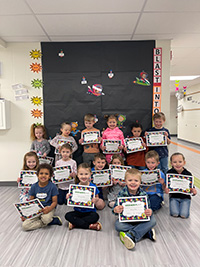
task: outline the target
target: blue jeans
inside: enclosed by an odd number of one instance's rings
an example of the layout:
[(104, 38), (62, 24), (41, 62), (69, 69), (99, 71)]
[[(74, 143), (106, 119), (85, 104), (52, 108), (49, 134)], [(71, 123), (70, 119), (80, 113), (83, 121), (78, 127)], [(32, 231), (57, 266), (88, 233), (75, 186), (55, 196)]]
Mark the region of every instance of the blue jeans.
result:
[(148, 195), (150, 201), (151, 207), (152, 210), (154, 211), (159, 209), (163, 206), (161, 205), (163, 200), (162, 197), (161, 197), (156, 194), (149, 195), (151, 194)]
[(123, 231), (121, 232), (126, 232), (130, 231), (134, 236), (135, 237), (135, 241), (137, 242), (150, 230), (156, 225), (156, 221), (153, 215), (150, 217), (150, 221), (144, 222), (124, 222), (119, 222), (119, 220), (116, 220), (115, 225), (115, 227), (118, 232)]
[(166, 174), (168, 170), (168, 157), (163, 157), (165, 158), (160, 158), (159, 160), (160, 162), (157, 168), (160, 169), (161, 169), (162, 172), (166, 175)]
[(59, 191), (58, 198), (58, 204), (60, 205), (67, 204), (66, 196), (69, 191), (70, 190), (63, 190), (59, 188), (58, 189), (58, 193)]
[(144, 166), (139, 166), (129, 165), (130, 167), (135, 168), (139, 170), (145, 170), (147, 168)]
[(190, 214), (190, 209), (191, 199), (186, 199), (188, 198), (183, 199), (179, 198), (170, 198), (169, 201), (170, 215), (173, 216), (179, 216), (183, 217), (188, 218)]

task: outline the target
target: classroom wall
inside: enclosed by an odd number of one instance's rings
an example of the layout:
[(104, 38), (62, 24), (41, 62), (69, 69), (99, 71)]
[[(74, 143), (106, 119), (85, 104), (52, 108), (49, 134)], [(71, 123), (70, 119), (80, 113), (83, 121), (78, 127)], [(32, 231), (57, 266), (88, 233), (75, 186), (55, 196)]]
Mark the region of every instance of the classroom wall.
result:
[(182, 99), (183, 100), (178, 101), (178, 106), (182, 104), (183, 110), (183, 111), (179, 113), (178, 114), (178, 138), (179, 138), (186, 141), (192, 142), (198, 144), (200, 144), (200, 84), (198, 84), (187, 88), (186, 96)]
[(171, 94), (173, 95), (170, 95), (170, 133), (173, 135), (177, 135), (177, 124), (178, 120), (177, 109), (177, 101), (178, 103), (176, 96), (175, 98), (175, 94)]

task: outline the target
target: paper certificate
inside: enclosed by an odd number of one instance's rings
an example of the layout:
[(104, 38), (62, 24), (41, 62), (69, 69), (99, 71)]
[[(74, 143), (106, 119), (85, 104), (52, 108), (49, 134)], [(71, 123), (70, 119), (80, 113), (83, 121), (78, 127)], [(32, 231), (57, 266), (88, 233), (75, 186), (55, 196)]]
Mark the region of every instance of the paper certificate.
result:
[(146, 149), (143, 145), (143, 141), (141, 137), (138, 137), (134, 138), (126, 138), (125, 141), (125, 146), (127, 150), (127, 154), (130, 153), (146, 150)]
[(142, 175), (141, 178), (141, 185), (143, 186), (147, 186), (156, 185), (154, 184), (159, 183), (158, 180), (159, 179), (161, 178), (160, 170), (158, 169), (154, 169), (156, 170), (147, 170), (143, 171), (143, 170), (140, 171)]
[(71, 172), (72, 172), (71, 170), (71, 166), (59, 166), (61, 167), (56, 167), (52, 168), (54, 169), (54, 174), (52, 178), (52, 182), (56, 184), (61, 183), (63, 183), (74, 179), (74, 178), (70, 176)]
[(147, 146), (167, 146), (167, 138), (165, 134), (165, 131), (157, 131), (155, 132), (147, 132), (146, 138), (146, 142)]
[(99, 139), (98, 139), (100, 136), (100, 132), (98, 131), (90, 131), (92, 132), (87, 132), (83, 133), (82, 138), (83, 138), (83, 142), (82, 145), (86, 144), (95, 143), (100, 143)]
[(31, 219), (36, 217), (42, 214), (43, 213), (42, 210), (44, 207), (39, 200), (40, 199), (34, 199), (29, 201), (17, 204), (14, 204), (16, 208), (20, 214), (20, 216), (22, 216), (26, 219)]
[[(57, 145), (58, 143), (59, 147), (63, 145), (64, 144), (69, 144), (73, 149), (73, 145), (74, 146), (72, 142), (61, 139), (59, 141), (58, 139)], [(55, 153), (54, 151), (55, 154), (60, 154), (59, 151), (59, 149), (55, 149)]]
[(85, 208), (94, 208), (94, 203), (92, 203), (92, 198), (96, 197), (95, 196), (95, 192), (96, 190), (94, 186), (73, 185), (71, 183), (69, 190), (70, 196), (68, 199), (67, 205), (69, 206), (73, 206)]
[(127, 197), (118, 198), (118, 205), (122, 205), (124, 209), (122, 213), (119, 214), (119, 221), (122, 222), (129, 222), (134, 221), (132, 222), (143, 221), (148, 221), (151, 219), (145, 215), (145, 210), (149, 208), (148, 207), (147, 196), (136, 196), (134, 197)]
[(102, 170), (92, 171), (91, 180), (91, 182), (95, 184), (97, 187), (101, 187), (110, 186), (112, 185), (111, 174), (111, 170), (109, 169), (105, 169), (107, 170)]
[(18, 187), (21, 188), (30, 188), (32, 185), (33, 184), (37, 182), (38, 180), (36, 173), (37, 173), (36, 171), (22, 170), (20, 173), (20, 180), (18, 184)]
[(176, 174), (167, 174), (166, 177), (166, 187), (169, 188), (169, 193), (180, 193), (189, 195), (191, 194), (190, 191), (193, 187), (194, 180), (193, 176), (182, 175)]
[(128, 169), (131, 169), (131, 167), (118, 165), (110, 165), (109, 167), (111, 170), (111, 178), (115, 180), (118, 180), (122, 182), (125, 182), (125, 174)]
[(53, 157), (47, 157), (49, 156), (43, 157), (39, 156), (39, 164), (43, 164), (44, 163), (48, 164), (52, 166), (54, 159)]
[(103, 153), (107, 154), (111, 154), (120, 153), (123, 151), (121, 150), (117, 147), (121, 146), (121, 140), (104, 140), (103, 142), (103, 146), (107, 147), (106, 148), (106, 149)]

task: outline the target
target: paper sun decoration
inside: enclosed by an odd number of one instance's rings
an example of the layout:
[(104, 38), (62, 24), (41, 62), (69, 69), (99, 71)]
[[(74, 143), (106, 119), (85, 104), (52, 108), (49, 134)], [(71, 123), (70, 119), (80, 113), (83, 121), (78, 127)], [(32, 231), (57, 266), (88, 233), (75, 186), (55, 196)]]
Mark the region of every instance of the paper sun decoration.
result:
[(43, 112), (42, 111), (37, 109), (33, 109), (32, 111), (31, 109), (31, 113), (32, 117), (36, 118), (39, 119), (37, 118), (42, 118), (43, 114)]
[(43, 100), (42, 99), (41, 97), (35, 96), (37, 97), (32, 97), (31, 100), (32, 104), (37, 105), (37, 106), (41, 105)]
[(32, 50), (30, 53), (30, 57), (33, 59), (37, 59), (41, 58), (41, 54), (42, 55), (40, 50), (34, 49), (36, 50)]
[(145, 86), (150, 86), (151, 85), (147, 78), (148, 76), (149, 75), (145, 72), (143, 70), (140, 74), (140, 78), (136, 77), (136, 80), (132, 82), (135, 84), (137, 84)]
[(37, 73), (41, 72), (42, 68), (41, 64), (39, 63), (40, 64), (36, 63), (32, 63), (30, 66), (31, 71), (35, 73), (36, 71)]
[(91, 94), (97, 96), (106, 95), (102, 92), (103, 88), (102, 85), (98, 84), (94, 84), (91, 89), (90, 85), (89, 87), (88, 85), (88, 92), (86, 93)]
[(39, 89), (43, 87), (43, 83), (41, 79), (33, 79), (31, 82), (32, 87), (37, 88)]

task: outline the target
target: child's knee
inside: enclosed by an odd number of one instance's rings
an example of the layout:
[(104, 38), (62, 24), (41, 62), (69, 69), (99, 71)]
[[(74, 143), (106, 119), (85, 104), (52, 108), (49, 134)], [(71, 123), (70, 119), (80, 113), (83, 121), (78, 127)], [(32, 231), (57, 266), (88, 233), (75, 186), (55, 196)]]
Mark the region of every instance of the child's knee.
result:
[(44, 214), (41, 216), (41, 220), (44, 225), (47, 225), (52, 221), (53, 217), (53, 216), (48, 215), (50, 214)]
[(22, 229), (25, 231), (28, 231), (30, 227), (30, 223), (29, 220), (24, 220), (26, 221), (23, 221), (22, 225)]

